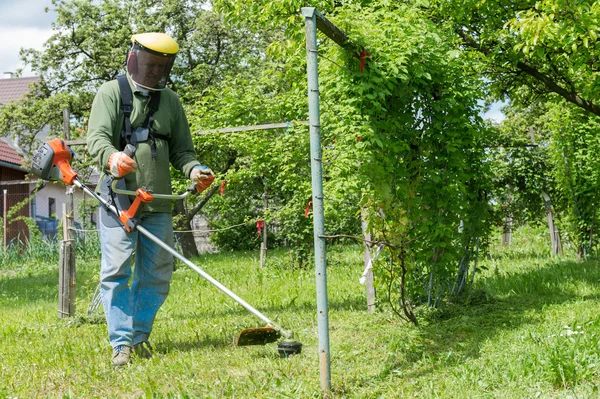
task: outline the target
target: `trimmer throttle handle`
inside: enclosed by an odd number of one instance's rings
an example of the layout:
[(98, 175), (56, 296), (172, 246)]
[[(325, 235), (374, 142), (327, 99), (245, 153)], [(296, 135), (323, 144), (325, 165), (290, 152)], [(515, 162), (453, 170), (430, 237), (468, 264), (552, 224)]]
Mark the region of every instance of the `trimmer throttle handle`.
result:
[(191, 186), (190, 184), (190, 186), (186, 188), (186, 191), (192, 194), (196, 193), (197, 192), (196, 187), (193, 183)]

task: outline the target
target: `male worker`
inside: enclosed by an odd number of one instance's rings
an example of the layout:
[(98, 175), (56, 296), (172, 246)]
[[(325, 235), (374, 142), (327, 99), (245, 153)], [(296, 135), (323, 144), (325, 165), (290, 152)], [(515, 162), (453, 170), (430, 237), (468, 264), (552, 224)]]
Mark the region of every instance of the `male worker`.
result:
[[(158, 194), (171, 194), (170, 164), (192, 180), (199, 192), (208, 187), (214, 178), (212, 171), (197, 161), (187, 119), (178, 96), (166, 85), (179, 45), (168, 35), (161, 33), (145, 33), (132, 36), (126, 59), (127, 75), (103, 84), (96, 95), (91, 110), (87, 140), (89, 152), (99, 163), (103, 171), (101, 178), (102, 195), (115, 203), (117, 209), (128, 208), (130, 198), (115, 195), (110, 188), (110, 174), (115, 180), (124, 177), (126, 189), (133, 191), (141, 187)], [(113, 215), (105, 211), (100, 213), (101, 268), (100, 279), (101, 295), (108, 327), (109, 340), (113, 350), (112, 361), (114, 366), (119, 367), (129, 363), (132, 351), (142, 357), (152, 357), (152, 348), (148, 342), (156, 314), (168, 295), (173, 267), (172, 255), (134, 229), (128, 233)], [(136, 216), (139, 224), (169, 246), (173, 245), (172, 209), (170, 200), (155, 200), (145, 204)], [(133, 257), (136, 262), (130, 286)]]

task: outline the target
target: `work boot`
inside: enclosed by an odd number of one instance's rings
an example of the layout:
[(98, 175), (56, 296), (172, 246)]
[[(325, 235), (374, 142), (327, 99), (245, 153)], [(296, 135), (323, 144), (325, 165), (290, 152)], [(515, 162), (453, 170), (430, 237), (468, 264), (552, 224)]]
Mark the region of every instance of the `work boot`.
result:
[(143, 341), (139, 343), (134, 345), (133, 349), (135, 354), (140, 357), (148, 359), (152, 357), (153, 355), (153, 349), (149, 342), (147, 341)]
[(131, 354), (131, 347), (124, 345), (119, 345), (113, 349), (112, 362), (114, 367), (120, 367), (124, 366), (130, 362)]

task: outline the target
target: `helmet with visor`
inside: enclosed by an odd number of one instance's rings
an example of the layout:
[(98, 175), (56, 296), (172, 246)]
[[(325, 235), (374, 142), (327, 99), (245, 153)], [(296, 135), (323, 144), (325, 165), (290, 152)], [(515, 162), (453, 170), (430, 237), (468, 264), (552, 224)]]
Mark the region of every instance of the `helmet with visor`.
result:
[(169, 36), (163, 33), (144, 33), (131, 36), (132, 44), (128, 52), (126, 66), (128, 74), (135, 84), (144, 89), (152, 91), (164, 90), (177, 53), (179, 49), (178, 44)]

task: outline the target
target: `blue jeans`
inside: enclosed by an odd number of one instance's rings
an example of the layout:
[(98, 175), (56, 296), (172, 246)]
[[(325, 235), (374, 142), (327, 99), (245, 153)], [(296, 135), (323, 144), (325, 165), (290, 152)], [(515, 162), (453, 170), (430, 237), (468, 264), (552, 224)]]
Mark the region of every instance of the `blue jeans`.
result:
[[(106, 227), (100, 219), (100, 237), (102, 253), (100, 279), (102, 300), (108, 327), (109, 340), (112, 347), (123, 345), (131, 346), (148, 340), (157, 313), (169, 293), (170, 283), (173, 270), (173, 256), (138, 231), (127, 233), (123, 227)], [(173, 238), (172, 215), (168, 213), (148, 213), (142, 215), (139, 224), (173, 248)], [(130, 284), (132, 273), (132, 261), (135, 257), (135, 266)]]

